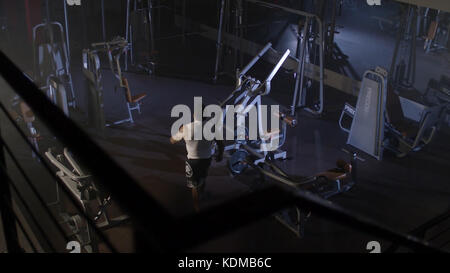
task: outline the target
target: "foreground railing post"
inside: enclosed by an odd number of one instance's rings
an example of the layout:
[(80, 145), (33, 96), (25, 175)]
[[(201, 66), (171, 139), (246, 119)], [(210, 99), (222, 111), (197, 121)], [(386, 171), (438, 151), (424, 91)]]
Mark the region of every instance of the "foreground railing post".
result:
[[(9, 181), (7, 173), (5, 173), (6, 167), (6, 162), (3, 144), (0, 141), (0, 205), (1, 223), (3, 226), (3, 230), (6, 244), (6, 248), (9, 253), (14, 253), (23, 252), (23, 251), (19, 244), (17, 229), (16, 223), (13, 210), (12, 199), (11, 193), (8, 181)], [(0, 138), (1, 136), (1, 129), (0, 131)]]

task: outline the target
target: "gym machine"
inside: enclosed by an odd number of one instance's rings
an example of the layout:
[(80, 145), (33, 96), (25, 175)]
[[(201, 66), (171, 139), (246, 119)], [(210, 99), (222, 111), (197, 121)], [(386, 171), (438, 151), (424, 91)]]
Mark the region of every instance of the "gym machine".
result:
[[(349, 191), (356, 184), (356, 160), (358, 157), (354, 153), (350, 163), (340, 159), (336, 163), (336, 167), (309, 177), (296, 177), (294, 178), (278, 167), (273, 159), (264, 161), (264, 163), (257, 165), (253, 164), (256, 154), (254, 154), (240, 160), (239, 164), (247, 164), (260, 173), (263, 181), (268, 178), (295, 191), (305, 191), (325, 199), (328, 199), (336, 195)], [(305, 224), (311, 213), (299, 207), (293, 207), (280, 211), (274, 215), (276, 219), (299, 237), (303, 238)], [(247, 149), (248, 147), (244, 145), (242, 148)]]
[[(275, 160), (287, 160), (286, 152), (279, 149), (285, 144), (287, 129), (287, 125), (294, 127), (297, 122), (294, 118), (282, 112), (275, 116), (283, 122), (281, 132), (277, 129), (271, 128), (272, 132), (266, 132), (261, 123), (261, 97), (270, 94), (270, 83), (286, 59), (290, 52), (287, 50), (264, 81), (260, 81), (246, 74), (271, 47), (271, 43), (268, 43), (249, 63), (242, 71), (238, 71), (236, 78), (237, 86), (230, 96), (221, 104), (223, 108), (231, 103), (240, 106), (235, 114), (247, 117), (252, 107), (256, 106), (258, 118), (258, 129), (259, 137), (255, 140), (249, 140), (249, 132), (246, 127), (242, 131), (245, 135), (239, 137), (239, 127), (234, 143), (224, 148), (230, 155), (227, 162), (229, 170), (232, 175), (242, 174), (249, 166), (258, 171), (264, 177), (272, 179), (296, 190), (306, 190), (325, 198), (329, 198), (337, 194), (348, 191), (354, 184), (355, 178), (354, 162), (349, 164), (342, 160), (338, 161), (337, 168), (309, 177), (294, 179), (277, 166)], [(293, 207), (278, 213), (274, 216), (298, 236), (302, 237), (304, 233), (304, 224), (310, 213), (297, 207)], [(279, 139), (277, 149), (268, 152), (264, 147), (271, 146), (275, 137)], [(227, 113), (224, 108), (224, 121)]]
[[(424, 24), (423, 21), (427, 22), (428, 14), (427, 10), (424, 17), (420, 8), (413, 6), (408, 6), (405, 11), (399, 29), (393, 57), (391, 64), (389, 78), (397, 92), (411, 92), (415, 83), (416, 73), (416, 44)], [(446, 49), (449, 36), (450, 22), (450, 18), (447, 13), (437, 11), (436, 19), (425, 26), (428, 26), (428, 33), (425, 35), (424, 48), (426, 52), (439, 49)]]
[(430, 23), (427, 35), (426, 34), (424, 45), (424, 49), (426, 53), (439, 50), (444, 50), (448, 49), (448, 46), (450, 34), (450, 17), (448, 13), (438, 10), (436, 15), (435, 20)]
[[(323, 113), (324, 87), (324, 35), (324, 31), (322, 22), (319, 17), (313, 14), (294, 9), (257, 0), (236, 0), (233, 10), (235, 19), (230, 21), (229, 16), (231, 8), (230, 1), (220, 1), (219, 22), (216, 41), (217, 46), (215, 68), (213, 81), (217, 81), (219, 76), (226, 73), (220, 71), (225, 52), (224, 43), (227, 42), (233, 53), (234, 69), (242, 65), (243, 55), (246, 49), (254, 44), (244, 39), (245, 25), (243, 25), (244, 15), (243, 2), (249, 3), (275, 10), (281, 10), (287, 13), (301, 17), (298, 23), (297, 29), (294, 31), (297, 37), (297, 47), (295, 57), (298, 64), (294, 71), (295, 80), (296, 78), (290, 114), (294, 116), (296, 109), (300, 108), (317, 115)], [(312, 65), (318, 65), (318, 87), (316, 87), (313, 79), (306, 77), (306, 74), (315, 76), (316, 71), (309, 71)], [(316, 93), (316, 89), (318, 89), (316, 98), (310, 98), (312, 93)], [(331, 30), (334, 38), (334, 25)], [(226, 32), (227, 28), (232, 30), (232, 32)], [(307, 103), (308, 98), (313, 103)]]
[(128, 50), (125, 54), (125, 70), (128, 70), (128, 60), (130, 60), (131, 65), (136, 68), (149, 74), (154, 74), (156, 66), (156, 60), (155, 58), (157, 54), (155, 43), (153, 20), (153, 5), (152, 0), (135, 0), (133, 1), (127, 0), (126, 32), (125, 39), (129, 42), (130, 52), (130, 56), (128, 56)]
[[(365, 72), (357, 102), (356, 108), (346, 103), (339, 120), (339, 125), (341, 129), (349, 134), (347, 143), (356, 148), (363, 151), (379, 160), (382, 160), (384, 149), (388, 149), (400, 157), (406, 156), (410, 152), (420, 150), (424, 145), (429, 143), (432, 139), (442, 118), (444, 108), (442, 105), (428, 106), (422, 104), (409, 98), (401, 96), (395, 93), (392, 86), (388, 85), (388, 71), (378, 66), (374, 71), (370, 70)], [(344, 124), (344, 118), (347, 117), (352, 121), (349, 129)]]
[(216, 54), (215, 67), (213, 79), (213, 82), (217, 82), (220, 75), (229, 75), (224, 71), (220, 71), (221, 67), (226, 65), (225, 61), (230, 60), (232, 63), (233, 70), (235, 70), (243, 65), (243, 59), (244, 55), (241, 51), (239, 47), (234, 48), (230, 48), (231, 58), (225, 58), (225, 53), (226, 51), (222, 42), (222, 32), (231, 33), (239, 40), (242, 40), (245, 30), (243, 26), (244, 13), (242, 0), (237, 0), (233, 1), (227, 0), (221, 0), (219, 10), (219, 21), (216, 45)]
[[(60, 107), (69, 116), (68, 106), (76, 108), (76, 101), (70, 69), (70, 62), (69, 55), (65, 40), (63, 26), (57, 22), (45, 22), (37, 25), (33, 29), (33, 48), (34, 64), (33, 77), (35, 82), (41, 90), (45, 91), (50, 100)], [(69, 92), (65, 91), (68, 86)]]
[[(223, 118), (226, 119), (227, 111), (226, 106), (231, 104), (237, 106), (236, 115), (243, 117), (248, 117), (252, 109), (256, 109), (257, 119), (258, 137), (254, 140), (248, 141), (249, 133), (246, 127), (241, 130), (237, 130), (238, 133), (236, 142), (225, 147), (225, 151), (229, 151), (231, 155), (228, 166), (232, 174), (238, 174), (244, 171), (243, 166), (234, 164), (239, 158), (248, 156), (247, 151), (240, 149), (240, 145), (252, 145), (247, 148), (253, 150), (253, 152), (262, 155), (254, 163), (256, 165), (263, 162), (269, 156), (275, 159), (286, 159), (286, 152), (279, 149), (284, 143), (286, 138), (286, 123), (294, 127), (297, 121), (283, 113), (278, 114), (279, 118), (283, 121), (282, 131), (274, 130), (271, 132), (265, 131), (262, 124), (263, 120), (261, 105), (262, 101), (261, 97), (269, 94), (271, 90), (271, 81), (291, 51), (287, 50), (272, 70), (266, 79), (262, 82), (246, 74), (271, 47), (272, 43), (268, 43), (242, 70), (237, 72), (236, 84), (236, 88), (226, 100), (221, 103), (221, 107), (225, 107)], [(271, 147), (270, 152), (266, 147)], [(279, 147), (272, 147), (276, 145)]]
[(59, 214), (63, 221), (62, 223), (67, 225), (71, 233), (70, 237), (72, 237), (79, 242), (82, 248), (89, 253), (98, 252), (98, 242), (94, 231), (84, 217), (88, 217), (95, 222), (97, 227), (101, 230), (106, 230), (126, 223), (130, 218), (126, 215), (121, 215), (117, 217), (110, 217), (108, 213), (108, 209), (111, 205), (111, 196), (102, 189), (97, 184), (89, 174), (85, 173), (75, 160), (67, 148), (64, 148), (63, 153), (55, 156), (51, 149), (44, 153), (48, 159), (57, 169), (57, 176), (83, 209), (83, 213), (73, 212), (73, 208), (66, 206), (64, 196), (60, 196), (58, 182), (56, 185), (56, 200), (48, 206), (57, 206)]
[[(316, 16), (308, 16), (299, 22), (297, 34), (297, 47), (296, 58), (299, 60), (296, 72), (296, 79), (292, 104), (291, 109), (291, 115), (295, 114), (295, 108), (301, 108), (311, 113), (319, 115), (323, 112), (324, 88), (324, 42), (322, 24), (321, 20)], [(319, 92), (318, 101), (315, 101), (312, 107), (306, 107), (307, 93), (314, 89), (314, 80), (305, 77), (306, 63), (311, 64), (318, 64), (320, 68)], [(332, 30), (334, 34), (334, 28)], [(319, 60), (317, 63), (317, 57)]]
[[(120, 37), (116, 37), (111, 42), (92, 43), (92, 49), (87, 49), (83, 50), (83, 73), (89, 85), (89, 105), (88, 114), (90, 118), (90, 123), (96, 128), (102, 130), (106, 126), (116, 125), (128, 122), (130, 123), (134, 123), (132, 112), (136, 110), (140, 113), (140, 105), (147, 94), (142, 93), (137, 95), (132, 95), (128, 82), (128, 79), (122, 74), (120, 58), (124, 53), (128, 51), (129, 43), (124, 39)], [(124, 92), (128, 116), (126, 119), (121, 120), (110, 123), (106, 123), (104, 115), (103, 93), (103, 89), (101, 69), (99, 53), (105, 52), (108, 58), (111, 71), (119, 82), (115, 89), (121, 88)]]
[(403, 89), (410, 89), (414, 86), (416, 75), (416, 53), (417, 31), (418, 12), (417, 7), (409, 6), (404, 12), (400, 27), (398, 31), (396, 43), (389, 73), (389, 80), (396, 90)]

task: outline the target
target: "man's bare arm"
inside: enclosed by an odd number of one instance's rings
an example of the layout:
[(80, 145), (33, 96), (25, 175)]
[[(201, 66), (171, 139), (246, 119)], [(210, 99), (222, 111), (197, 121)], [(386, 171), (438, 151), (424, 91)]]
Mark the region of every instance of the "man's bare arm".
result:
[[(170, 138), (170, 142), (171, 144), (175, 144), (181, 141), (184, 138), (180, 137), (174, 138), (172, 135)], [(181, 126), (179, 130), (179, 134), (176, 135), (178, 136), (178, 135), (183, 133), (183, 126)]]

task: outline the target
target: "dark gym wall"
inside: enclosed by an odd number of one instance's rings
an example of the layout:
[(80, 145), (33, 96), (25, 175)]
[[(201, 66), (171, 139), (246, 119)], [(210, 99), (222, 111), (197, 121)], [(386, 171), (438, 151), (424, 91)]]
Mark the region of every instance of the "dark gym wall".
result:
[(2, 36), (4, 40), (0, 45), (2, 50), (8, 54), (17, 64), (24, 68), (31, 67), (28, 60), (31, 60), (32, 54), (31, 46), (32, 42), (32, 27), (42, 21), (42, 1), (38, 0), (18, 0), (16, 1), (0, 0), (0, 12), (2, 19), (2, 29), (4, 33)]
[[(8, 42), (4, 41), (0, 42), (1, 49), (25, 70), (29, 69), (33, 66), (30, 62), (32, 59), (32, 28), (45, 20), (58, 21), (64, 26), (65, 22), (64, 15), (64, 0), (0, 0), (0, 22), (5, 30), (5, 35), (8, 34)], [(82, 6), (67, 6), (68, 15), (70, 44), (72, 60), (75, 64), (80, 62), (82, 49), (87, 48), (93, 42), (103, 41), (101, 9), (101, 0), (82, 0)], [(109, 40), (118, 35), (125, 36), (126, 11), (126, 0), (104, 0), (105, 14), (105, 21), (106, 39)]]

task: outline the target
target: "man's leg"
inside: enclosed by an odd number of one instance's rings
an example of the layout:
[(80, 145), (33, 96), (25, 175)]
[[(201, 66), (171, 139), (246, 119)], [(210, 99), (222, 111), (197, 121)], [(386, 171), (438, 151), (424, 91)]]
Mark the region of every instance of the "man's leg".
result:
[(199, 205), (200, 196), (198, 188), (194, 187), (193, 189), (192, 187), (192, 195), (194, 208), (196, 212), (199, 212), (200, 210), (200, 203)]
[(200, 161), (195, 159), (193, 160), (187, 160), (186, 163), (186, 170), (187, 186), (191, 189), (193, 201), (194, 208), (197, 213), (200, 209), (200, 200), (204, 187), (204, 180), (198, 178), (199, 171)]
[(188, 180), (188, 187), (192, 188), (192, 193), (194, 208), (197, 212), (200, 210), (200, 204), (199, 204), (204, 192), (206, 184), (206, 180), (211, 162), (211, 159), (195, 159), (186, 161), (186, 176)]
[(194, 186), (192, 189), (192, 194), (193, 200), (194, 208), (198, 213), (200, 210), (200, 202), (203, 196), (204, 191), (205, 187), (205, 179), (203, 178), (197, 178), (195, 182)]

